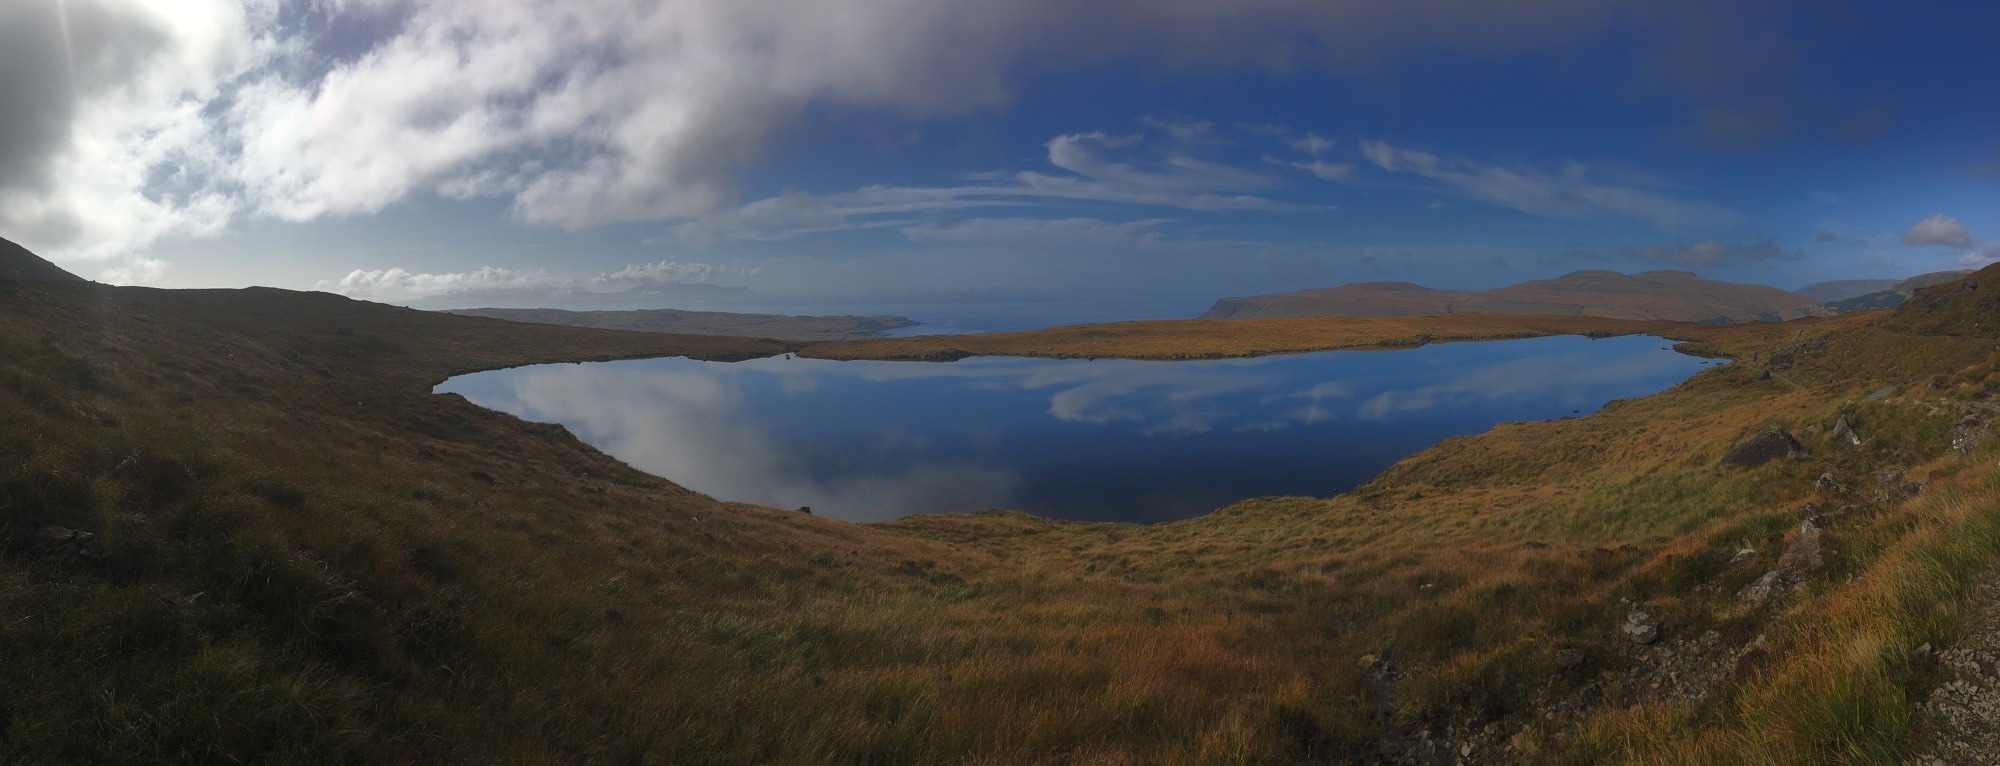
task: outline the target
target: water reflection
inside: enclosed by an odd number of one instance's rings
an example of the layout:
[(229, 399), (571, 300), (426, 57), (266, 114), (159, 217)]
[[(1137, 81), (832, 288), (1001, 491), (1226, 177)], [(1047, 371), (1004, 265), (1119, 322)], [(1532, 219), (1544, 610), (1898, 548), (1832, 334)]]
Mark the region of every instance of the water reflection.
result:
[(915, 513), (1005, 507), (1061, 518), (1150, 522), (1197, 515), (1244, 497), (1291, 494), (1326, 495), (1349, 489), (1399, 458), (1448, 436), (1481, 431), (1500, 421), (1557, 417), (1663, 389), (1699, 370), (1704, 361), (1662, 350), (1656, 338), (1564, 338), (1428, 346), (1392, 352), (1337, 352), (1237, 360), (1166, 362), (975, 358), (953, 363), (838, 362), (778, 357), (729, 364), (670, 359), (531, 367), (457, 377), (438, 388), (528, 419), (562, 423), (586, 441), (640, 468), (720, 498), (814, 511), (855, 520), (882, 520)]

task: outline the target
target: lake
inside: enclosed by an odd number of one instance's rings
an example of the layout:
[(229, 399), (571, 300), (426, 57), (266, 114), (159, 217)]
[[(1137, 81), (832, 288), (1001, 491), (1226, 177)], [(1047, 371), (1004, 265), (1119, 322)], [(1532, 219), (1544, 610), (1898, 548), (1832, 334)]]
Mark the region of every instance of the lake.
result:
[(1347, 351), (1203, 361), (1060, 360), (984, 356), (948, 363), (830, 361), (781, 356), (727, 364), (676, 358), (525, 367), (455, 377), (436, 389), (524, 419), (562, 424), (585, 441), (633, 466), (715, 497), (871, 522), (920, 513), (1009, 508), (1054, 518), (1150, 523), (1200, 515), (1240, 499), (1276, 495), (1328, 496), (1354, 488), (1399, 459), (1450, 436), (1481, 432), (1500, 422), (1590, 414), (1608, 401), (1660, 392), (1715, 362), (1675, 353), (1660, 339), (1641, 336), (1601, 339), (1568, 336), (1492, 342), (1439, 344), (1394, 351)]

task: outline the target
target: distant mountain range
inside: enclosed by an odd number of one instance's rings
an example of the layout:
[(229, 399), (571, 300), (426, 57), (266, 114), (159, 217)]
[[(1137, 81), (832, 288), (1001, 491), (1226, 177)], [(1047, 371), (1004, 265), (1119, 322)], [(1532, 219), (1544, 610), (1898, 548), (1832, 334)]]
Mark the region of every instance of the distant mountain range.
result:
[(885, 331), (918, 325), (916, 321), (900, 316), (791, 316), (659, 309), (620, 311), (572, 311), (552, 309), (473, 308), (443, 312), (520, 322), (609, 329), (813, 341), (850, 340), (883, 337)]
[(1684, 271), (1652, 271), (1629, 275), (1605, 270), (1585, 270), (1546, 280), (1536, 280), (1491, 290), (1439, 290), (1405, 282), (1357, 282), (1336, 287), (1220, 300), (1201, 318), (1214, 319), (1279, 318), (1329, 315), (1367, 317), (1484, 313), (1578, 315), (1625, 319), (1711, 322), (1776, 321), (1834, 313), (1813, 297), (1768, 286), (1709, 280)]
[(1899, 280), (1890, 279), (1848, 280), (1813, 283), (1800, 288), (1798, 292), (1822, 301), (1835, 311), (1842, 312), (1875, 308), (1893, 308), (1906, 300), (1918, 289), (1961, 279), (1971, 274), (1972, 270), (1952, 270), (1922, 274)]

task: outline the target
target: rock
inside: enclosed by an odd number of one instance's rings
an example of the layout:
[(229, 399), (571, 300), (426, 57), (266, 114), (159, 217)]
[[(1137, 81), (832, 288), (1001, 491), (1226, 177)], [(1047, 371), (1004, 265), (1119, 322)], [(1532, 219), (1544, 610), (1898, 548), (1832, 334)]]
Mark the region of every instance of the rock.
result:
[(1563, 670), (1569, 670), (1577, 668), (1583, 665), (1585, 657), (1582, 651), (1572, 648), (1565, 648), (1556, 650), (1554, 657), (1556, 668)]
[(1826, 493), (1837, 493), (1841, 491), (1836, 479), (1831, 473), (1823, 473), (1816, 482), (1815, 487), (1815, 492)]
[(1882, 505), (1890, 505), (1900, 503), (1915, 497), (1923, 492), (1924, 484), (1918, 481), (1905, 481), (1906, 476), (1904, 468), (1892, 467), (1879, 472), (1876, 478), (1877, 489), (1874, 498), (1875, 503)]
[(79, 558), (87, 560), (95, 560), (99, 554), (96, 536), (92, 533), (50, 524), (41, 526), (36, 532), (35, 551), (43, 555), (62, 558)]
[(1761, 603), (1782, 592), (1786, 586), (1784, 579), (1778, 571), (1773, 570), (1766, 573), (1744, 587), (1736, 594), (1738, 599), (1754, 603)]
[(1879, 401), (1885, 399), (1894, 394), (1895, 390), (1894, 386), (1884, 386), (1869, 393), (1866, 398), (1869, 401)]
[(1842, 416), (1837, 421), (1833, 428), (1829, 433), (1830, 437), (1837, 442), (1844, 442), (1852, 446), (1859, 446), (1861, 441), (1846, 417)]
[(812, 515), (813, 512), (810, 506), (801, 506), (796, 509), (796, 512), (808, 515)]
[(1958, 455), (1966, 456), (1980, 448), (1990, 435), (1990, 430), (1977, 415), (1968, 415), (1955, 426), (1950, 433), (1951, 446)]
[(1763, 432), (1728, 451), (1719, 462), (1724, 466), (1751, 467), (1762, 465), (1781, 459), (1800, 456), (1799, 443), (1786, 430), (1773, 428)]
[(1649, 614), (1643, 610), (1635, 608), (1629, 611), (1621, 627), (1621, 635), (1626, 641), (1638, 645), (1650, 645), (1659, 639), (1660, 631), (1657, 621)]
[(1810, 520), (1802, 523), (1802, 531), (1789, 545), (1778, 561), (1777, 572), (1786, 583), (1795, 584), (1810, 579), (1824, 566), (1823, 545), (1823, 530)]

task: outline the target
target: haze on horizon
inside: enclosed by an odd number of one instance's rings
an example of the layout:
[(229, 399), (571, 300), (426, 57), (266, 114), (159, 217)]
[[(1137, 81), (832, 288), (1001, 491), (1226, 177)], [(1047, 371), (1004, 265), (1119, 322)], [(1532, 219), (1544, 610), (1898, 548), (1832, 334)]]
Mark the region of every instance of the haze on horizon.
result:
[(721, 283), (804, 303), (987, 296), (1184, 297), (1197, 309), (1212, 298), (1382, 279), (1479, 289), (1586, 268), (1690, 270), (1712, 278), (1794, 287), (1819, 280), (1900, 276), (2000, 261), (2000, 95), (1984, 81), (2000, 68), (2000, 6), (1958, 2), (1601, 2), (1076, 0), (807, 2), (803, 0), (184, 0), (11, 0), (0, 15), (0, 234), (95, 280), (174, 287), (273, 285), (391, 302), (562, 304), (564, 292)]

